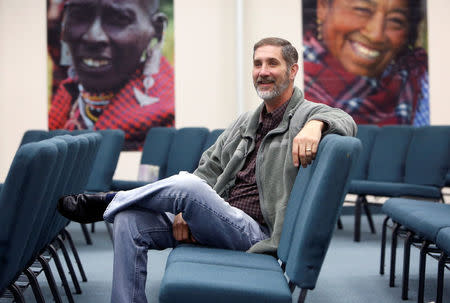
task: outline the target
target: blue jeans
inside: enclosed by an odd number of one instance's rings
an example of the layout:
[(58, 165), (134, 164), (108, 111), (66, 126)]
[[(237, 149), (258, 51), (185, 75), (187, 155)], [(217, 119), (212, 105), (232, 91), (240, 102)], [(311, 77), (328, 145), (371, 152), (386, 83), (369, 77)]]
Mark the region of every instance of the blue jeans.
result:
[(147, 272), (147, 249), (155, 249), (159, 250), (175, 246), (179, 243), (173, 237), (172, 230), (173, 214), (183, 213), (183, 218), (187, 223), (193, 236), (200, 244), (213, 247), (245, 251), (254, 244), (269, 237), (267, 228), (260, 226), (255, 220), (239, 209), (231, 206), (218, 195), (205, 181), (194, 175), (185, 172), (130, 191), (118, 192), (106, 210), (104, 215), (105, 221), (114, 222), (114, 252), (113, 281), (111, 303), (146, 302), (145, 287)]

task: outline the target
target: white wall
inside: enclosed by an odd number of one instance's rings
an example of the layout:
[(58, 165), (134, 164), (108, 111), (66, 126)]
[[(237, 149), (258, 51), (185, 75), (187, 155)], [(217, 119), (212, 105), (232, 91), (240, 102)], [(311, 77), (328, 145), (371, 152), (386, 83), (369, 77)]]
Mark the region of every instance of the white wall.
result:
[[(235, 99), (235, 64), (236, 59), (235, 46), (235, 2), (231, 0), (174, 0), (175, 8), (176, 126), (205, 126), (209, 128), (224, 128), (237, 115), (237, 105)], [(24, 131), (28, 129), (47, 129), (46, 32), (46, 15), (45, 0), (0, 0), (0, 130), (0, 182), (4, 179)], [(291, 41), (297, 48), (301, 50), (301, 0), (244, 0), (244, 82), (245, 111), (253, 108), (260, 102), (255, 95), (251, 79), (252, 45), (263, 36), (281, 36)], [(450, 124), (450, 102), (446, 88), (450, 63), (450, 58), (447, 54), (450, 47), (450, 22), (448, 16), (450, 12), (450, 0), (434, 0), (428, 2), (431, 114), (432, 124)], [(140, 154), (136, 152), (122, 153), (116, 173), (117, 178), (133, 179), (136, 177)], [(301, 86), (302, 80), (299, 76), (296, 84)]]

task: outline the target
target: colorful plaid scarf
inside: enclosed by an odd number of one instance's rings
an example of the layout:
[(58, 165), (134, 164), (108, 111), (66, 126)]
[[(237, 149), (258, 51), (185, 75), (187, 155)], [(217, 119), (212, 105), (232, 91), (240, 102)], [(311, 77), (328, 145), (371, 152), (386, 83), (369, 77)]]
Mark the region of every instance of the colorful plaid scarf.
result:
[[(112, 129), (122, 129), (125, 133), (125, 139), (124, 150), (141, 150), (147, 133), (150, 128), (156, 126), (161, 126), (170, 127), (174, 126), (174, 76), (173, 69), (163, 56), (161, 59), (159, 72), (153, 76), (155, 83), (145, 94), (146, 96), (155, 97), (156, 102), (151, 104), (143, 105), (137, 100), (135, 90), (141, 91), (144, 96), (143, 74), (139, 69), (130, 79), (114, 96), (108, 105), (106, 105), (98, 119), (93, 126), (93, 130)], [(77, 79), (68, 78), (62, 82), (53, 98), (49, 113), (49, 130), (62, 129), (64, 128), (71, 130), (87, 128), (79, 109), (77, 100), (80, 94)]]
[(306, 33), (304, 40), (304, 86), (305, 96), (308, 100), (325, 104), (342, 109), (351, 115), (357, 124), (376, 124), (380, 125), (395, 124), (413, 124), (418, 103), (422, 96), (422, 82), (427, 74), (427, 55), (423, 49), (416, 49), (403, 56), (396, 62), (389, 65), (379, 79), (355, 75), (348, 72), (340, 64), (311, 33)]

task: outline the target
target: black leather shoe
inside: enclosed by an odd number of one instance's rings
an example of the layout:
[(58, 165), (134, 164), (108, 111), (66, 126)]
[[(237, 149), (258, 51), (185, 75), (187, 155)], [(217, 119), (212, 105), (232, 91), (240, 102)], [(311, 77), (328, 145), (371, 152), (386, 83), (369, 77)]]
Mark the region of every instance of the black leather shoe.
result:
[(100, 193), (98, 194), (79, 194), (64, 196), (58, 200), (57, 208), (61, 215), (73, 221), (81, 223), (92, 223), (100, 221), (103, 221), (103, 214), (107, 207), (109, 203), (106, 198), (107, 194), (105, 193)]

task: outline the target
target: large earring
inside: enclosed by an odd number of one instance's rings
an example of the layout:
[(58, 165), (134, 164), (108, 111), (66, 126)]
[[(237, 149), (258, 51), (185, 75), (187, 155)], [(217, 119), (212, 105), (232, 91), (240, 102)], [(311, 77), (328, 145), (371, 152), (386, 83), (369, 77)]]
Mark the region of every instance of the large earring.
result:
[[(151, 40), (147, 48), (143, 53), (141, 57), (141, 62), (144, 61), (143, 73), (144, 77), (143, 81), (144, 89), (144, 93), (135, 87), (134, 92), (137, 100), (141, 106), (149, 105), (158, 102), (160, 98), (156, 97), (149, 96), (145, 93), (155, 84), (155, 81), (153, 75), (159, 72), (161, 56), (162, 56), (162, 50), (164, 39), (164, 34), (163, 33), (161, 39), (151, 48), (152, 42)], [(165, 23), (163, 32), (164, 33), (165, 28)]]
[(322, 32), (322, 19), (321, 21), (318, 17), (316, 20), (316, 26), (317, 38), (318, 40), (322, 40), (323, 39)]

